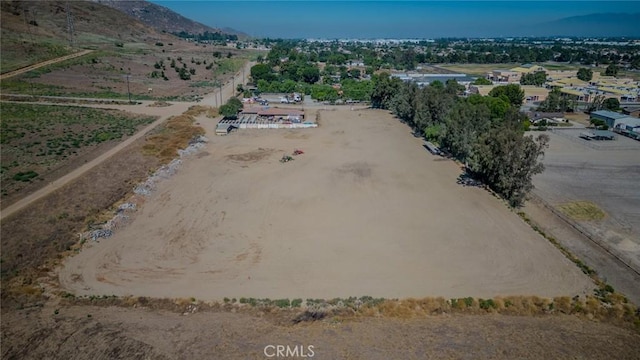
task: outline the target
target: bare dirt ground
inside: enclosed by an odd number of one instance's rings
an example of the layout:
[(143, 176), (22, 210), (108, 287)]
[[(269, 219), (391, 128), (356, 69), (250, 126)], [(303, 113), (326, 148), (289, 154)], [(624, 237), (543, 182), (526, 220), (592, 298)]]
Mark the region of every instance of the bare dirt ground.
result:
[[(569, 316), (538, 317), (494, 315), (441, 315), (410, 319), (388, 318), (338, 319), (293, 325), (282, 321), (288, 315), (254, 314), (219, 312), (200, 312), (184, 316), (173, 312), (111, 307), (73, 306), (60, 309), (56, 316), (53, 308), (17, 311), (3, 316), (2, 329), (2, 359), (11, 359), (269, 359), (264, 353), (267, 346), (283, 345), (304, 350), (307, 356), (319, 359), (618, 359), (637, 359), (640, 352), (640, 335), (618, 327)], [(267, 348), (265, 354), (273, 355), (273, 348)]]
[[(139, 250), (171, 235), (160, 223), (164, 216), (179, 234), (182, 228), (201, 229), (213, 221), (229, 241), (216, 234), (215, 250), (224, 251), (223, 264), (235, 264), (226, 275), (241, 267), (270, 279), (264, 279), (297, 294), (296, 285), (316, 295), (314, 284), (323, 292), (321, 297), (330, 298), (329, 287), (344, 288), (347, 281), (362, 290), (370, 273), (374, 288), (393, 291), (384, 281), (406, 281), (399, 276), (408, 276), (417, 289), (436, 289), (449, 280), (463, 296), (476, 294), (472, 282), (502, 284), (500, 293), (571, 294), (582, 284), (587, 291), (594, 286), (542, 238), (521, 225), (521, 220), (483, 190), (454, 184), (460, 170), (450, 161), (437, 161), (422, 149), (420, 140), (411, 138), (408, 129), (381, 111), (344, 111), (322, 112), (321, 128), (302, 131), (238, 132), (226, 137), (213, 137), (209, 147), (186, 161), (183, 169), (155, 193), (126, 231), (132, 231), (155, 211), (157, 236), (133, 240), (129, 249), (121, 245), (118, 256), (132, 252), (139, 255), (141, 263), (152, 261), (159, 250), (174, 258), (156, 264), (170, 270), (184, 256), (217, 258), (209, 249), (195, 255), (188, 238), (172, 237), (173, 242), (147, 256)], [(636, 359), (640, 353), (638, 332), (576, 316), (441, 315), (412, 318), (333, 318), (309, 323), (291, 324), (296, 311), (205, 311), (184, 315), (151, 307), (136, 308), (63, 305), (53, 298), (40, 307), (15, 311), (2, 302), (2, 359), (179, 359), (264, 359), (267, 344), (312, 349), (316, 359), (437, 359), (448, 358), (539, 359), (543, 358)], [(79, 180), (85, 198), (107, 183), (98, 184), (91, 179), (106, 179), (124, 158), (116, 155)], [(271, 225), (265, 231), (266, 246), (259, 252), (240, 234), (252, 232), (265, 216)], [(130, 275), (173, 286), (175, 277), (159, 267)], [(288, 153), (299, 147), (307, 152), (286, 165), (277, 161), (283, 153)], [(189, 216), (189, 201), (209, 210), (207, 217)], [(220, 281), (213, 277), (192, 285), (191, 289), (220, 287)], [(262, 196), (257, 203), (250, 198), (261, 192), (260, 186), (272, 193), (266, 207)], [(471, 233), (476, 237), (446, 237), (447, 244), (439, 243), (437, 235)], [(454, 231), (449, 219), (456, 211), (463, 215)], [(215, 121), (201, 117), (200, 122), (210, 132), (215, 128)], [(113, 238), (92, 245), (96, 249), (126, 235), (122, 231)], [(191, 187), (191, 198), (182, 199), (184, 192), (179, 186)], [(109, 263), (107, 271), (117, 274), (121, 270)], [(301, 175), (319, 164), (320, 168), (308, 176)], [(56, 199), (63, 201), (66, 193), (55, 191)], [(365, 202), (365, 210), (348, 202)], [(298, 270), (302, 271), (300, 283), (294, 283)], [(281, 261), (281, 271), (270, 271), (279, 266), (272, 258)], [(258, 268), (264, 261), (273, 261), (269, 267)], [(200, 202), (191, 200), (198, 194), (205, 194)], [(413, 212), (401, 211), (401, 201)], [(510, 222), (500, 226), (494, 217)], [(391, 270), (387, 279), (378, 273)], [(404, 236), (386, 237), (394, 231)], [(289, 295), (276, 289), (279, 298)], [(170, 210), (163, 215), (162, 202)], [(190, 233), (195, 240), (201, 239), (198, 233)], [(417, 204), (430, 199), (428, 206)], [(138, 150), (128, 148), (128, 156)], [(305, 243), (316, 239), (316, 246)], [(435, 259), (436, 254), (450, 259)], [(457, 253), (445, 251), (451, 246)], [(267, 288), (259, 283), (255, 289)]]
[[(591, 293), (595, 285), (576, 267), (504, 205), (482, 189), (455, 184), (460, 171), (455, 163), (431, 156), (421, 147), (421, 140), (412, 138), (407, 128), (382, 110), (349, 111), (345, 110), (321, 112), (321, 128), (296, 131), (243, 130), (226, 137), (210, 136), (211, 141), (203, 152), (185, 162), (180, 172), (160, 185), (130, 225), (108, 240), (86, 244), (81, 253), (67, 260), (60, 272), (61, 287), (77, 294), (138, 295), (157, 297), (193, 297), (213, 300), (225, 297), (322, 298), (370, 295), (376, 297), (472, 296), (485, 297), (533, 294), (546, 297)], [(297, 148), (302, 148), (306, 153), (286, 164), (278, 163), (281, 156)], [(204, 118), (201, 122), (210, 134), (216, 124)]]
[(534, 178), (535, 194), (554, 207), (567, 202), (587, 200), (594, 203), (607, 214), (603, 220), (575, 221), (582, 229), (600, 241), (612, 252), (620, 257), (640, 274), (640, 191), (638, 191), (638, 179), (640, 175), (640, 163), (637, 158), (640, 153), (640, 142), (620, 136), (616, 141), (586, 141), (578, 138), (579, 130), (558, 130), (550, 133), (551, 138), (550, 147), (545, 155), (544, 163), (546, 168), (544, 172)]

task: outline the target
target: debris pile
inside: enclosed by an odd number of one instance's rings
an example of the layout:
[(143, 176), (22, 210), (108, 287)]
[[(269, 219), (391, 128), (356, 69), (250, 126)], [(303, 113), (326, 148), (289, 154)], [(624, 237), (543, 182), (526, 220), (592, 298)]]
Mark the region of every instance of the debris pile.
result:
[(139, 205), (144, 203), (145, 198), (155, 191), (158, 183), (163, 180), (167, 179), (176, 173), (182, 164), (182, 157), (196, 153), (205, 146), (209, 139), (203, 135), (199, 135), (190, 140), (189, 145), (184, 149), (178, 150), (179, 158), (174, 159), (168, 164), (164, 165), (157, 170), (145, 181), (135, 186), (133, 191), (134, 195), (126, 202), (118, 206), (112, 219), (98, 226), (98, 228), (90, 230), (80, 234), (81, 240), (90, 239), (97, 241), (101, 238), (110, 238), (115, 230), (124, 226), (130, 221), (129, 213), (135, 212)]
[(178, 150), (178, 153), (180, 157), (181, 157), (193, 154), (197, 152), (205, 146), (205, 145), (209, 140), (208, 138), (202, 135), (199, 135), (190, 140), (189, 145), (184, 149), (182, 149)]

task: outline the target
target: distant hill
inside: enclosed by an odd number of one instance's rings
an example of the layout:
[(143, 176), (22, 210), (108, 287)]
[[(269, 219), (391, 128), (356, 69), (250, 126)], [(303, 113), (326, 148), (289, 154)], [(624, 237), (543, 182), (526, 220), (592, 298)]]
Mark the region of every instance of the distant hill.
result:
[(533, 34), (539, 36), (570, 36), (593, 37), (625, 37), (623, 36), (635, 37), (640, 36), (640, 13), (599, 13), (587, 15), (569, 17), (538, 24), (531, 28), (530, 31), (538, 32)]
[[(73, 52), (70, 44), (73, 39), (73, 48), (92, 48), (113, 47), (120, 43), (142, 43), (153, 44), (158, 41), (170, 42), (176, 40), (172, 35), (164, 34), (110, 7), (97, 3), (86, 1), (19, 1), (1, 0), (0, 5), (1, 12), (0, 23), (2, 34), (0, 58), (3, 72)], [(67, 10), (70, 14), (74, 28), (73, 37), (69, 36)]]
[(220, 29), (211, 27), (187, 18), (165, 7), (143, 0), (91, 0), (93, 1), (116, 9), (160, 31), (171, 33), (178, 33), (182, 31), (193, 34), (199, 34), (207, 32), (213, 33), (217, 32), (237, 35), (240, 37), (241, 33), (231, 29)]
[(66, 41), (68, 37), (68, 25), (67, 10), (71, 13), (76, 41), (90, 43), (94, 40), (99, 43), (101, 38), (132, 42), (143, 42), (158, 38), (166, 38), (166, 36), (152, 28), (128, 16), (124, 16), (121, 12), (101, 4), (85, 1), (13, 1), (1, 0), (1, 6), (2, 16), (1, 20), (3, 47), (4, 49), (5, 34), (18, 33), (28, 41), (41, 39), (60, 40)]

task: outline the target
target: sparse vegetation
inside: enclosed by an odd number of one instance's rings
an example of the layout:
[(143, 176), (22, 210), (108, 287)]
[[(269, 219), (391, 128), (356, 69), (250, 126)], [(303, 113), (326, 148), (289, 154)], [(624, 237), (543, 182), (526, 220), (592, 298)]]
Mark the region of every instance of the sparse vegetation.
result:
[(0, 122), (0, 143), (10, 151), (4, 151), (0, 163), (2, 167), (1, 173), (3, 197), (24, 188), (19, 183), (30, 182), (42, 175), (46, 175), (63, 164), (89, 151), (88, 149), (102, 143), (120, 139), (125, 136), (130, 136), (141, 126), (152, 122), (155, 118), (148, 116), (136, 116), (115, 110), (108, 110), (70, 106), (59, 106), (11, 103), (2, 105), (2, 118)]
[(574, 220), (583, 221), (592, 221), (601, 220), (607, 215), (597, 205), (591, 202), (587, 201), (576, 201), (558, 205), (558, 209), (567, 216)]
[(156, 156), (163, 162), (168, 162), (177, 156), (177, 149), (182, 149), (186, 147), (191, 139), (196, 136), (204, 134), (204, 129), (194, 125), (195, 120), (194, 117), (211, 110), (210, 108), (202, 106), (193, 106), (188, 111), (181, 115), (175, 116), (169, 119), (163, 127), (147, 138), (147, 141), (143, 148), (144, 154)]

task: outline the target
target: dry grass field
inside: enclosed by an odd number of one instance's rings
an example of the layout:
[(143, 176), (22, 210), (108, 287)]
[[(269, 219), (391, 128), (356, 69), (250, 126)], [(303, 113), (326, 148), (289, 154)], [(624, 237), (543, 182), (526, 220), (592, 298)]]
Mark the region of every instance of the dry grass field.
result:
[[(598, 359), (637, 359), (640, 352), (640, 335), (624, 328), (570, 316), (440, 315), (406, 319), (397, 317), (339, 318), (293, 325), (287, 312), (198, 312), (187, 315), (180, 313), (142, 309), (128, 309), (116, 307), (71, 306), (58, 309), (49, 306), (41, 311), (22, 310), (3, 317), (2, 340), (2, 359), (9, 359), (225, 359), (266, 359), (265, 347), (269, 345), (284, 345), (303, 347), (307, 351), (311, 345), (316, 359)], [(26, 328), (25, 323), (34, 324)]]
[[(594, 284), (579, 269), (498, 200), (483, 189), (456, 184), (460, 169), (454, 162), (431, 156), (404, 126), (383, 110), (321, 111), (321, 125), (318, 129), (292, 130), (242, 130), (225, 137), (211, 136), (215, 123), (204, 117), (200, 122), (212, 139), (205, 150), (184, 162), (180, 172), (161, 184), (128, 226), (109, 239), (86, 243), (79, 254), (68, 259), (60, 271), (60, 286), (73, 293), (84, 295), (132, 295), (158, 297), (191, 297), (214, 300), (225, 297), (288, 298), (325, 298), (354, 296), (395, 297), (533, 295), (548, 297), (593, 293)], [(289, 154), (298, 147), (306, 152), (285, 164), (278, 161), (283, 154)]]

